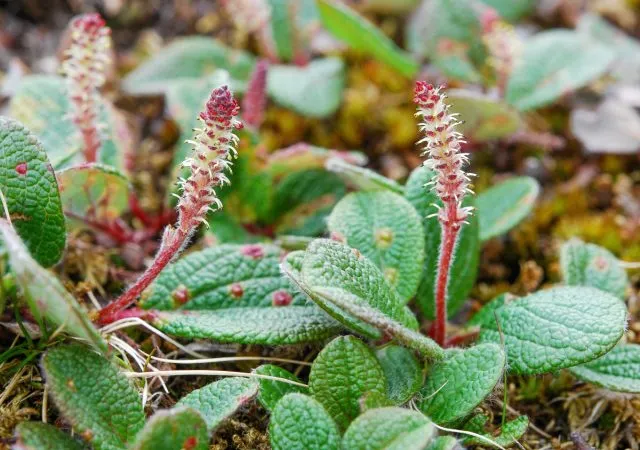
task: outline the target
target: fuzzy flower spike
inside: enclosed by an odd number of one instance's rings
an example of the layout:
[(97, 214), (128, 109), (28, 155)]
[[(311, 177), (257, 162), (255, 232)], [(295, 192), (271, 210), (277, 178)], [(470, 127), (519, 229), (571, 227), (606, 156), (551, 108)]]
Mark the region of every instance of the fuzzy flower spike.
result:
[(449, 105), (446, 104), (442, 86), (437, 87), (419, 80), (415, 87), (414, 101), (417, 105), (417, 115), (422, 120), (419, 127), (424, 136), (418, 143), (424, 145), (423, 155), (427, 157), (424, 165), (435, 172), (434, 178), (427, 185), (439, 196), (443, 206), (436, 205), (439, 210), (435, 213), (441, 225), (442, 234), (436, 288), (436, 318), (433, 330), (435, 340), (441, 345), (445, 344), (447, 310), (447, 287), (450, 268), (459, 231), (472, 212), (472, 208), (461, 206), (466, 193), (472, 193), (469, 182), (469, 175), (463, 170), (468, 161), (467, 155), (461, 151), (461, 144), (465, 143), (462, 134), (454, 130), (459, 123), (455, 114), (449, 113)]
[(84, 143), (84, 154), (87, 162), (95, 162), (101, 143), (98, 120), (98, 111), (100, 103), (100, 95), (99, 90), (105, 83), (107, 70), (111, 62), (110, 50), (111, 46), (111, 32), (100, 15), (94, 13), (80, 16), (73, 19), (69, 26), (70, 43), (69, 48), (65, 51), (61, 69), (67, 80), (68, 94), (73, 108), (72, 119), (81, 132)]
[(193, 147), (193, 154), (183, 162), (183, 167), (189, 168), (190, 173), (187, 178), (180, 179), (178, 183), (181, 189), (178, 202), (178, 220), (175, 227), (169, 226), (164, 231), (161, 246), (152, 264), (136, 282), (115, 301), (99, 311), (98, 323), (103, 325), (116, 321), (123, 310), (133, 304), (138, 297), (158, 275), (180, 252), (201, 223), (205, 223), (208, 212), (220, 209), (222, 204), (216, 193), (216, 188), (229, 183), (226, 173), (237, 155), (235, 147), (238, 139), (232, 131), (242, 128), (242, 124), (236, 117), (239, 112), (239, 105), (226, 85), (213, 90), (203, 110), (198, 117), (203, 126), (194, 130), (194, 138), (188, 141)]

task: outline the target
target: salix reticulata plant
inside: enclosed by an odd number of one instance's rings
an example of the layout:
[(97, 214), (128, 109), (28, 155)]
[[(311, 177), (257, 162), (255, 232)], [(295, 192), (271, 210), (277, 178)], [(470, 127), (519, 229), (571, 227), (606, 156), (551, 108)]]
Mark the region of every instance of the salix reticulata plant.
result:
[(140, 294), (180, 252), (201, 223), (205, 223), (208, 212), (220, 209), (222, 204), (216, 193), (215, 189), (230, 182), (225, 173), (230, 169), (233, 160), (237, 155), (235, 148), (238, 140), (233, 131), (242, 127), (242, 123), (236, 117), (239, 112), (239, 106), (228, 87), (222, 86), (213, 91), (198, 119), (202, 122), (202, 128), (195, 129), (194, 139), (187, 142), (193, 145), (193, 153), (182, 165), (190, 171), (188, 177), (178, 180), (181, 192), (178, 196), (178, 220), (176, 226), (169, 226), (165, 229), (160, 248), (152, 264), (134, 284), (114, 302), (100, 311), (99, 322), (103, 324), (109, 323), (116, 319), (118, 313), (132, 304)]
[(449, 273), (459, 232), (462, 226), (471, 213), (471, 208), (462, 206), (465, 195), (472, 192), (469, 187), (469, 177), (463, 168), (467, 161), (467, 156), (461, 149), (463, 136), (455, 130), (459, 123), (455, 114), (449, 113), (449, 105), (446, 104), (442, 86), (437, 87), (419, 80), (415, 87), (414, 101), (417, 106), (417, 116), (421, 118), (420, 129), (424, 136), (418, 143), (425, 145), (423, 155), (428, 156), (423, 165), (435, 171), (435, 176), (429, 184), (443, 204), (435, 214), (440, 222), (442, 232), (436, 289), (436, 315), (433, 333), (436, 341), (441, 345), (445, 343), (447, 312), (447, 286), (449, 279)]
[(72, 119), (81, 132), (84, 146), (83, 152), (87, 162), (95, 162), (101, 145), (100, 126), (98, 119), (101, 98), (99, 90), (104, 84), (106, 79), (106, 70), (111, 63), (110, 51), (111, 47), (111, 32), (100, 15), (95, 13), (78, 16), (69, 24), (69, 33), (71, 41), (69, 47), (65, 52), (61, 70), (67, 80), (69, 98), (73, 107), (72, 114)]

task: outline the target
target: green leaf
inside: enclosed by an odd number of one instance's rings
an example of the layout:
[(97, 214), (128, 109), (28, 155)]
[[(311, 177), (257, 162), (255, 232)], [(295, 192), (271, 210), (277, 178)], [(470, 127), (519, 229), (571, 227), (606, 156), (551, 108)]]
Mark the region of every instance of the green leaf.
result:
[(205, 421), (196, 410), (188, 408), (178, 408), (170, 410), (159, 411), (155, 413), (137, 437), (131, 450), (174, 450), (178, 449), (199, 450), (207, 450), (209, 438)]
[(360, 414), (360, 401), (366, 394), (373, 393), (384, 395), (386, 391), (385, 374), (372, 351), (363, 342), (352, 336), (342, 336), (331, 341), (317, 356), (312, 366), (309, 377), (309, 387), (311, 395), (322, 404), (341, 430), (346, 429), (351, 421)]
[(42, 362), (49, 392), (65, 418), (73, 424), (75, 430), (97, 450), (107, 450), (126, 449), (136, 435), (144, 426), (145, 418), (140, 398), (137, 392), (126, 377), (120, 373), (117, 367), (106, 359), (83, 346), (75, 344), (58, 346), (46, 352)]
[(294, 42), (296, 38), (296, 26), (294, 22), (294, 15), (296, 6), (289, 0), (267, 0), (271, 11), (270, 29), (277, 55), (281, 60), (290, 61), (294, 58)]
[(367, 163), (368, 159), (364, 154), (358, 151), (339, 151), (311, 145), (304, 143), (299, 143), (292, 146), (277, 150), (268, 156), (267, 165), (265, 169), (275, 178), (280, 177), (289, 173), (309, 169), (317, 169), (324, 168), (330, 159), (336, 159), (341, 160), (350, 165), (363, 165)]
[(478, 195), (476, 204), (480, 225), (480, 240), (485, 241), (491, 238), (505, 233), (514, 227), (526, 217), (532, 210), (540, 191), (539, 183), (533, 178), (524, 176), (511, 178), (492, 187)]
[(580, 379), (614, 391), (634, 393), (640, 393), (640, 345), (634, 344), (618, 345), (603, 356), (586, 364), (575, 366), (569, 369), (573, 374)]
[(233, 79), (247, 80), (252, 72), (255, 61), (254, 57), (247, 52), (227, 47), (215, 39), (202, 36), (190, 36), (176, 39), (158, 53), (142, 64), (124, 78), (122, 85), (123, 89), (133, 95), (163, 94), (170, 85), (170, 81), (187, 78), (192, 80), (206, 76), (218, 69), (227, 70)]
[(349, 185), (359, 190), (366, 191), (389, 190), (398, 194), (404, 194), (404, 188), (395, 181), (383, 176), (372, 170), (349, 163), (342, 158), (332, 157), (326, 161), (326, 168), (339, 176)]
[(395, 407), (388, 407), (367, 411), (356, 419), (349, 427), (343, 436), (343, 448), (350, 450), (421, 450), (435, 437), (436, 429), (427, 417), (416, 411)]
[(120, 218), (127, 209), (131, 187), (128, 180), (122, 173), (115, 169), (101, 164), (85, 164), (62, 170), (57, 173), (57, 178), (60, 185), (60, 194), (65, 213), (72, 218), (85, 218), (102, 223), (108, 223)]
[(344, 184), (337, 176), (322, 169), (310, 169), (289, 173), (277, 186), (275, 191), (273, 208), (270, 215), (271, 221), (278, 221), (277, 230), (280, 233), (296, 234), (308, 236), (316, 236), (325, 232), (326, 226), (326, 218), (338, 200), (346, 194), (346, 188)]
[(345, 85), (345, 66), (341, 59), (331, 57), (311, 61), (308, 65), (301, 67), (290, 65), (271, 65), (267, 74), (267, 91), (270, 97), (277, 103), (306, 117), (319, 118), (324, 118), (334, 114), (340, 105)]
[(565, 284), (572, 286), (590, 286), (612, 294), (619, 298), (624, 299), (629, 282), (627, 274), (617, 258), (606, 249), (596, 245), (582, 242), (578, 239), (572, 239), (562, 245), (560, 252), (560, 263)]
[(515, 66), (508, 83), (505, 96), (506, 101), (523, 111), (537, 108), (550, 104), (563, 95), (585, 86), (604, 74), (616, 56), (606, 45), (571, 30), (555, 29), (536, 34), (525, 43), (521, 57)]
[(507, 303), (517, 298), (517, 297), (509, 293), (504, 293), (497, 296), (483, 306), (466, 324), (470, 326), (479, 326), (485, 328), (491, 328), (495, 326), (496, 319), (495, 312), (501, 307)]
[(272, 413), (269, 428), (270, 442), (273, 450), (337, 450), (341, 449), (340, 440), (340, 435), (335, 423), (319, 402), (308, 396), (297, 393), (290, 393), (280, 400)]
[(448, 101), (451, 106), (451, 111), (460, 115), (464, 120), (458, 129), (463, 135), (472, 141), (479, 143), (508, 137), (520, 129), (522, 125), (522, 120), (518, 112), (505, 103), (486, 95), (471, 91), (456, 89), (450, 89), (447, 94)]
[(417, 290), (425, 257), (424, 236), (420, 217), (414, 207), (400, 195), (386, 191), (351, 193), (341, 200), (335, 207), (328, 220), (329, 231), (345, 238), (348, 245), (357, 249), (381, 270), (386, 280), (398, 293), (405, 303), (411, 299)]
[(513, 444), (521, 438), (527, 430), (529, 425), (529, 420), (527, 416), (518, 416), (516, 419), (506, 422), (498, 435), (485, 433), (482, 432), (486, 421), (486, 416), (481, 420), (482, 424), (477, 429), (469, 427), (469, 423), (465, 427), (465, 429), (481, 435), (484, 439), (476, 437), (470, 437), (464, 440), (465, 445), (479, 445), (497, 448), (501, 446), (505, 447)]
[(483, 327), (480, 334), (480, 341), (500, 343), (504, 339), (505, 350), (507, 354), (509, 370), (515, 374), (539, 374), (553, 371), (592, 361), (609, 351), (620, 339), (624, 333), (627, 315), (625, 304), (619, 299), (608, 293), (589, 287), (557, 287), (516, 299), (494, 311), (501, 329), (494, 322)]
[(324, 340), (338, 334), (343, 327), (316, 307), (298, 306), (287, 307), (259, 308), (254, 307), (221, 309), (216, 311), (159, 312), (155, 314), (153, 324), (162, 331), (174, 336), (192, 339), (207, 339), (225, 343), (274, 345), (290, 345)]
[[(266, 379), (259, 379), (260, 386), (258, 394), (258, 400), (265, 409), (272, 411), (281, 398), (287, 394), (296, 392), (301, 393), (307, 393), (308, 389), (298, 386), (274, 380)], [(290, 372), (278, 366), (269, 364), (260, 366), (252, 372), (256, 374), (265, 375), (282, 378), (301, 383), (300, 379)]]
[(269, 244), (227, 245), (213, 247), (187, 255), (164, 269), (153, 283), (143, 294), (142, 307), (148, 309), (158, 309), (215, 310), (229, 308), (254, 307), (266, 307), (274, 305), (301, 305), (307, 302), (305, 296), (297, 291), (289, 281), (280, 274), (280, 261), (284, 254), (282, 249)]
[[(428, 217), (437, 211), (434, 204), (442, 206), (441, 202), (434, 192), (424, 185), (433, 178), (433, 172), (427, 168), (419, 167), (412, 172), (407, 182), (405, 196), (418, 212), (421, 217), (424, 230), (426, 256), (422, 272), (422, 279), (417, 292), (416, 301), (422, 312), (428, 319), (434, 319), (436, 281), (441, 234), (441, 227), (437, 217)], [(478, 219), (479, 214), (474, 214), (468, 219), (469, 224), (463, 226), (459, 235), (450, 272), (447, 303), (448, 307), (448, 315), (451, 316), (457, 312), (466, 300), (475, 282), (479, 265), (480, 245)], [(473, 206), (473, 197), (467, 196), (465, 205)]]
[(435, 439), (425, 450), (460, 450), (461, 448), (458, 443), (456, 439), (450, 436), (442, 436)]
[[(9, 105), (9, 115), (20, 121), (32, 131), (41, 141), (55, 169), (59, 169), (84, 162), (82, 152), (84, 143), (81, 134), (72, 120), (72, 106), (68, 98), (66, 82), (62, 77), (47, 75), (30, 75), (22, 79)], [(108, 101), (102, 100), (98, 114), (98, 122), (105, 126), (102, 135), (102, 146), (98, 154), (98, 162), (123, 170), (125, 166), (125, 156), (133, 150), (134, 142), (125, 119)]]
[(102, 352), (106, 352), (107, 346), (99, 333), (88, 318), (87, 314), (72, 295), (67, 291), (59, 280), (50, 272), (41, 267), (30, 255), (18, 236), (5, 220), (0, 219), (0, 235), (8, 252), (10, 264), (13, 272), (32, 313), (38, 322), (42, 323), (44, 319), (56, 328), (60, 328), (72, 335), (87, 341)]
[(17, 441), (13, 449), (28, 450), (81, 450), (86, 448), (77, 441), (54, 426), (40, 422), (22, 422), (17, 425), (15, 432), (15, 436)]
[(406, 403), (421, 388), (424, 379), (423, 366), (408, 349), (395, 345), (388, 345), (376, 351), (376, 356), (384, 372), (386, 381), (386, 395), (394, 404), (398, 405)]
[(377, 338), (381, 336), (380, 330), (393, 337), (404, 345), (420, 352), (424, 358), (438, 358), (442, 356), (442, 350), (430, 339), (416, 332), (417, 322), (411, 311), (403, 305), (395, 292), (384, 279), (382, 274), (375, 265), (356, 250), (332, 240), (319, 239), (312, 242), (306, 251), (302, 264), (302, 270), (299, 269), (299, 254), (296, 253), (294, 261), (285, 260), (281, 270), (317, 304), (333, 317), (357, 332), (369, 337)]
[(337, 38), (343, 41), (353, 49), (372, 56), (393, 68), (408, 78), (413, 78), (419, 70), (419, 64), (408, 54), (399, 48), (387, 37), (370, 22), (344, 4), (333, 0), (316, 0), (322, 22), (325, 28)]
[(175, 407), (186, 407), (191, 408), (198, 412), (204, 419), (208, 430), (212, 431), (224, 420), (231, 416), (240, 408), (248, 403), (256, 396), (258, 389), (258, 384), (256, 380), (245, 378), (233, 377), (223, 379), (209, 384), (199, 389), (193, 391), (178, 401)]
[[(35, 260), (44, 266), (51, 266), (59, 261), (65, 248), (66, 234), (63, 214), (58, 186), (54, 172), (43, 148), (38, 139), (23, 125), (11, 119), (0, 117), (0, 190), (5, 198), (11, 221)], [(1, 217), (6, 214), (3, 207), (0, 213)]]
[(464, 350), (454, 349), (447, 352), (445, 360), (435, 364), (427, 376), (427, 380), (417, 396), (417, 405), (419, 409), (437, 423), (442, 424), (454, 423), (465, 417), (490, 394), (501, 377), (505, 368), (505, 353), (498, 345), (490, 344), (481, 344)]

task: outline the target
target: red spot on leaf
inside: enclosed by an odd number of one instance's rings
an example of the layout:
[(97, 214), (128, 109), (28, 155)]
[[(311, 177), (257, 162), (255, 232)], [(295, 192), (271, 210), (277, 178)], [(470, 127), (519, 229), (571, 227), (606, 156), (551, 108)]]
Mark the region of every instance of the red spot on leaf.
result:
[(25, 162), (21, 162), (16, 165), (15, 170), (19, 175), (24, 176), (26, 175), (28, 170), (27, 167), (27, 163)]
[(254, 259), (259, 259), (263, 257), (264, 257), (264, 252), (263, 248), (259, 245), (247, 245), (242, 247), (241, 251), (243, 255), (248, 256)]
[(229, 291), (231, 296), (235, 298), (236, 299), (238, 299), (242, 297), (244, 292), (243, 288), (239, 283), (235, 283), (230, 286), (230, 287)]
[(185, 286), (182, 285), (178, 287), (172, 292), (172, 296), (173, 300), (179, 304), (185, 304), (190, 298), (190, 294), (188, 290)]
[(279, 290), (279, 291), (274, 292), (272, 296), (272, 302), (273, 306), (288, 306), (292, 301), (292, 296), (288, 292), (283, 290)]
[(198, 444), (198, 440), (195, 436), (191, 436), (187, 438), (183, 444), (182, 448), (185, 450), (191, 450), (195, 448)]

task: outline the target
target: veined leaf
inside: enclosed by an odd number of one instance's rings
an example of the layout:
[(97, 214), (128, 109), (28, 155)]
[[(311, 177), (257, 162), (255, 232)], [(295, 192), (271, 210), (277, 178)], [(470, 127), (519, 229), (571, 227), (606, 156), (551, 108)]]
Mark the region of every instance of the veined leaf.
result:
[(333, 0), (316, 0), (321, 19), (325, 28), (336, 37), (345, 42), (354, 49), (370, 55), (390, 66), (408, 78), (413, 78), (419, 70), (419, 64), (408, 54), (399, 48), (370, 22), (344, 4)]
[(572, 286), (591, 286), (612, 294), (619, 298), (624, 299), (628, 283), (628, 277), (626, 271), (620, 264), (618, 259), (606, 249), (593, 244), (584, 243), (578, 239), (571, 239), (561, 247), (560, 256), (560, 263), (565, 284)]
[(340, 450), (340, 435), (335, 423), (319, 402), (308, 396), (298, 393), (290, 393), (281, 399), (277, 404), (272, 414), (269, 427), (270, 441), (273, 450)]
[(495, 315), (499, 325), (490, 322), (483, 326), (480, 335), (480, 341), (500, 343), (503, 339), (508, 361), (508, 367), (511, 372), (517, 374), (540, 374), (589, 362), (607, 353), (621, 338), (625, 329), (627, 318), (627, 312), (624, 302), (608, 293), (589, 287), (556, 287), (516, 299), (495, 310)]
[[(273, 411), (280, 399), (287, 394), (296, 392), (301, 393), (307, 393), (308, 389), (280, 381), (268, 379), (259, 379), (260, 386), (258, 396), (258, 400), (263, 407), (270, 411)], [(268, 364), (260, 366), (253, 371), (253, 373), (287, 379), (293, 381), (300, 382), (299, 378), (290, 372), (278, 366)]]
[(209, 438), (206, 424), (203, 418), (196, 410), (188, 408), (178, 408), (170, 410), (159, 411), (155, 413), (137, 437), (132, 449), (137, 450), (174, 450), (178, 449), (195, 450), (207, 450)]
[(423, 450), (436, 435), (436, 429), (428, 418), (416, 411), (395, 407), (387, 407), (367, 411), (356, 419), (349, 427), (343, 436), (343, 448), (351, 450)]
[(421, 388), (424, 379), (423, 368), (422, 364), (417, 360), (411, 351), (403, 347), (395, 345), (388, 345), (376, 351), (376, 356), (384, 372), (387, 385), (386, 395), (394, 404), (399, 405), (403, 404), (410, 400), (417, 391)]
[(527, 416), (520, 416), (513, 420), (506, 422), (498, 435), (492, 434), (484, 433), (484, 425), (488, 417), (481, 415), (477, 415), (468, 422), (465, 426), (465, 430), (477, 433), (486, 439), (481, 439), (477, 437), (469, 437), (463, 441), (468, 445), (477, 445), (486, 446), (494, 448), (501, 446), (505, 447), (513, 444), (521, 438), (527, 430), (529, 425), (529, 420)]
[(195, 311), (161, 312), (155, 313), (154, 325), (162, 331), (173, 336), (194, 339), (210, 339), (217, 342), (247, 344), (274, 345), (290, 345), (324, 340), (339, 333), (343, 327), (315, 306), (290, 306), (259, 308), (253, 307), (224, 309), (213, 311)]
[(220, 380), (207, 385), (188, 394), (177, 402), (176, 407), (185, 407), (190, 408), (198, 412), (204, 419), (207, 429), (210, 431), (214, 430), (221, 422), (231, 416), (240, 408), (252, 400), (257, 393), (258, 388), (258, 384), (256, 380), (245, 378), (233, 377)]
[(458, 450), (461, 448), (458, 443), (458, 442), (454, 437), (450, 436), (440, 436), (433, 441), (425, 450)]
[(6, 221), (0, 219), (0, 235), (8, 252), (12, 269), (16, 276), (17, 282), (20, 287), (32, 313), (39, 323), (45, 321), (79, 338), (86, 340), (102, 352), (106, 352), (107, 346), (99, 333), (88, 318), (87, 314), (73, 297), (53, 274), (40, 266), (30, 255), (18, 236)]
[(352, 336), (343, 336), (335, 339), (320, 352), (313, 363), (309, 377), (309, 387), (311, 395), (322, 404), (341, 430), (346, 429), (351, 421), (357, 417), (360, 412), (360, 400), (369, 393), (384, 395), (386, 389), (384, 372), (372, 351), (363, 342)]
[[(324, 168), (328, 163), (329, 160), (335, 160), (343, 161), (350, 166), (352, 165), (361, 166), (367, 163), (367, 156), (360, 152), (356, 151), (339, 151), (311, 145), (304, 143), (299, 143), (292, 146), (277, 150), (269, 155), (268, 157), (266, 170), (275, 178), (294, 172), (309, 169), (317, 169)], [(326, 169), (332, 171), (327, 165)]]
[(464, 350), (454, 349), (448, 351), (444, 360), (435, 364), (428, 373), (426, 381), (418, 396), (417, 407), (438, 424), (446, 424), (454, 422), (465, 417), (492, 392), (503, 373), (505, 368), (505, 353), (498, 345), (488, 344), (481, 344)]
[(328, 224), (329, 231), (345, 238), (348, 245), (359, 250), (365, 256), (377, 265), (384, 275), (386, 280), (398, 293), (405, 303), (409, 301), (418, 288), (425, 256), (424, 237), (421, 219), (413, 206), (400, 195), (385, 191), (352, 193), (348, 195), (337, 204), (329, 217)]
[[(424, 230), (426, 256), (422, 273), (422, 280), (418, 288), (416, 299), (418, 305), (425, 316), (430, 319), (434, 318), (436, 281), (441, 233), (441, 227), (437, 217), (429, 217), (437, 210), (434, 204), (442, 206), (442, 203), (434, 192), (425, 186), (433, 176), (433, 172), (427, 168), (419, 167), (412, 172), (407, 182), (405, 196), (418, 212), (421, 217)], [(461, 229), (450, 271), (447, 303), (448, 315), (452, 316), (463, 304), (475, 283), (479, 264), (480, 246), (478, 219), (479, 214), (474, 213), (468, 220), (469, 224), (464, 225)], [(473, 198), (468, 196), (464, 205), (473, 206)]]
[(84, 346), (75, 344), (57, 346), (47, 352), (43, 358), (42, 365), (44, 370), (49, 391), (65, 418), (71, 422), (78, 433), (97, 450), (124, 450), (132, 443), (136, 435), (144, 426), (145, 418), (138, 392), (133, 387), (127, 378), (119, 372), (118, 368), (108, 360)]
[(326, 169), (333, 172), (339, 176), (348, 184), (360, 190), (366, 191), (387, 190), (400, 194), (404, 194), (404, 188), (393, 180), (383, 176), (372, 170), (347, 162), (342, 158), (332, 157), (326, 161)]
[(143, 294), (141, 303), (144, 308), (155, 309), (215, 310), (228, 308), (303, 305), (308, 301), (280, 272), (280, 262), (284, 254), (283, 250), (273, 245), (265, 244), (232, 245), (228, 244), (213, 247), (187, 255), (164, 269), (154, 282)]
[(586, 364), (575, 366), (569, 369), (573, 374), (580, 379), (614, 391), (636, 393), (640, 393), (640, 345), (634, 344), (618, 345), (605, 355)]
[(480, 229), (480, 239), (484, 241), (505, 233), (524, 219), (532, 210), (540, 191), (540, 184), (532, 177), (515, 177), (500, 183), (479, 194), (476, 203)]
[[(66, 235), (63, 212), (56, 178), (46, 153), (39, 141), (30, 131), (21, 124), (11, 119), (0, 117), (0, 190), (6, 200), (9, 218), (34, 259), (44, 266), (51, 266), (59, 261), (65, 248)], [(4, 208), (0, 211), (0, 217), (5, 215)]]
[(17, 425), (15, 432), (15, 436), (17, 440), (13, 448), (17, 450), (58, 450), (62, 449), (69, 450), (83, 450), (84, 446), (67, 434), (52, 425), (41, 422), (22, 422)]

